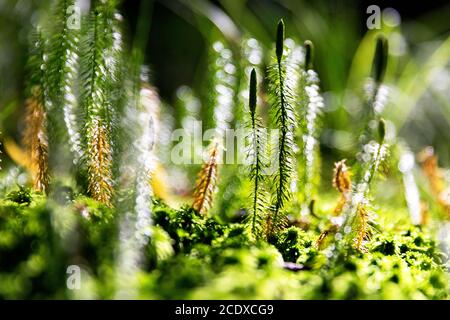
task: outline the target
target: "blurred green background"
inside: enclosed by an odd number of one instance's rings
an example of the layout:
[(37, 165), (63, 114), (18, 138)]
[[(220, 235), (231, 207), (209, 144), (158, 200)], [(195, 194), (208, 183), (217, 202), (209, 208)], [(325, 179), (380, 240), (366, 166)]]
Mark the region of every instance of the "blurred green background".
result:
[[(321, 78), (321, 86), (326, 102), (326, 106), (321, 143), (322, 151), (335, 160), (355, 153), (355, 128), (365, 79), (369, 75), (373, 50), (373, 38), (379, 31), (388, 34), (390, 45), (390, 55), (386, 82), (391, 91), (385, 117), (392, 121), (392, 126), (408, 143), (416, 153), (429, 144), (433, 146), (439, 156), (441, 166), (448, 167), (450, 159), (450, 39), (450, 4), (446, 1), (431, 1), (412, 3), (392, 1), (352, 1), (244, 0), (161, 0), (152, 2), (151, 10), (145, 13), (151, 21), (151, 27), (145, 60), (151, 69), (152, 81), (172, 112), (176, 115), (177, 89), (184, 84), (192, 87), (197, 96), (201, 97), (205, 88), (208, 48), (217, 39), (223, 38), (232, 46), (237, 46), (243, 36), (250, 36), (258, 39), (265, 48), (270, 49), (274, 40), (276, 22), (282, 17), (286, 23), (286, 36), (302, 42), (306, 39), (313, 40), (316, 48), (316, 68)], [(20, 118), (23, 113), (25, 70), (29, 31), (37, 17), (36, 9), (44, 0), (1, 0), (0, 5), (0, 123), (1, 138), (12, 137), (19, 141), (22, 130)], [(128, 39), (133, 39), (141, 0), (123, 0), (120, 6)], [(366, 22), (370, 15), (366, 12), (368, 5), (377, 4), (382, 11), (381, 30), (367, 30)], [(89, 6), (89, 1), (81, 0), (82, 9)]]

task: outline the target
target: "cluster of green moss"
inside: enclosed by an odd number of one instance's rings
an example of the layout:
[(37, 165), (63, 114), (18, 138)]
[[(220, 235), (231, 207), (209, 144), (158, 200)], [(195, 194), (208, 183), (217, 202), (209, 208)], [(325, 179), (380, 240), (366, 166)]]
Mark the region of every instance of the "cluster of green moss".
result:
[[(296, 227), (291, 227), (279, 233), (271, 245), (253, 240), (249, 232), (239, 223), (228, 226), (223, 225), (213, 218), (201, 217), (192, 210), (175, 211), (161, 206), (155, 213), (156, 223), (165, 229), (173, 239), (173, 246), (178, 253), (166, 260), (155, 270), (142, 276), (141, 298), (226, 298), (247, 299), (251, 298), (270, 299), (409, 299), (443, 299), (447, 297), (447, 275), (435, 242), (417, 228), (412, 228), (400, 233), (389, 231), (375, 234), (368, 244), (369, 253), (353, 252), (341, 260), (334, 269), (326, 269), (327, 258), (324, 253), (316, 248), (315, 241), (319, 234), (313, 230), (305, 231)], [(187, 228), (191, 233), (183, 233)]]
[[(430, 237), (416, 227), (400, 232), (383, 231), (375, 234), (367, 245), (368, 253), (353, 252), (343, 258), (332, 268), (327, 268), (327, 258), (324, 252), (316, 248), (315, 241), (320, 233), (313, 228), (305, 231), (297, 227), (290, 227), (279, 233), (271, 244), (255, 240), (242, 223), (225, 224), (214, 217), (203, 217), (190, 208), (175, 210), (155, 201), (153, 210), (154, 220), (153, 235), (145, 250), (144, 268), (139, 275), (139, 298), (173, 298), (300, 299), (445, 299), (448, 295), (446, 271), (436, 244)], [(117, 250), (117, 225), (114, 211), (86, 197), (76, 197), (66, 206), (57, 205), (39, 195), (22, 188), (9, 193), (0, 203), (0, 298), (69, 298), (75, 296), (66, 288), (67, 266), (73, 264), (81, 266), (90, 276), (96, 297), (109, 298), (114, 297), (114, 261)]]
[(50, 211), (46, 208), (44, 198), (32, 195), (29, 190), (21, 188), (9, 193), (5, 200), (0, 202), (0, 297), (12, 299), (19, 298), (41, 298), (64, 294), (64, 287), (58, 284), (65, 282), (65, 275), (63, 269), (65, 259), (52, 231)]
[(161, 226), (169, 235), (174, 241), (175, 252), (186, 252), (190, 250), (193, 245), (201, 243), (206, 244), (211, 244), (211, 242), (224, 234), (226, 228), (217, 221), (216, 218), (206, 218), (200, 215), (193, 209), (189, 207), (184, 208), (179, 211), (174, 210), (158, 202), (157, 201), (153, 213), (155, 224)]
[(280, 233), (275, 244), (276, 247), (283, 256), (284, 261), (297, 263), (303, 265), (309, 269), (313, 268), (320, 260), (324, 258), (318, 249), (314, 245), (314, 236), (312, 233), (308, 233), (296, 227), (291, 227)]
[(112, 277), (114, 257), (116, 245), (115, 236), (116, 232), (115, 221), (113, 211), (98, 203), (86, 197), (79, 197), (72, 200), (66, 205), (62, 205), (54, 201), (49, 201), (43, 196), (22, 187), (8, 193), (4, 199), (0, 201), (0, 298), (12, 299), (33, 298), (69, 298), (70, 294), (67, 290), (66, 281), (68, 276), (67, 269), (69, 265), (77, 265), (88, 271), (96, 280), (96, 289), (100, 296), (108, 297), (111, 290), (108, 280)]

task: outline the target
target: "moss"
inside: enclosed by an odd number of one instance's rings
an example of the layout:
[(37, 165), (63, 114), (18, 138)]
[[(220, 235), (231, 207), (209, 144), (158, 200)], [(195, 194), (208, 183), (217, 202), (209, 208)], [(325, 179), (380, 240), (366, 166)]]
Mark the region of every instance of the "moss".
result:
[(393, 255), (397, 253), (398, 252), (398, 248), (393, 240), (382, 240), (384, 241), (380, 241), (374, 248), (374, 251), (377, 251), (382, 253), (385, 255)]
[(6, 198), (6, 199), (16, 203), (20, 205), (28, 205), (31, 203), (32, 199), (31, 190), (28, 188), (21, 186), (19, 186), (19, 188), (20, 189), (9, 192)]
[(167, 233), (162, 228), (158, 226), (154, 226), (152, 229), (152, 236), (149, 240), (145, 253), (146, 257), (145, 270), (152, 270), (162, 263), (164, 261), (173, 256), (174, 252), (173, 245), (173, 241)]
[(314, 237), (312, 233), (308, 233), (296, 227), (290, 227), (279, 234), (276, 241), (275, 246), (279, 250), (283, 257), (284, 261), (289, 262), (295, 262), (308, 268), (312, 268), (314, 264), (318, 263), (320, 257), (320, 253), (313, 245), (314, 241)]
[[(325, 269), (326, 256), (313, 245), (319, 234), (317, 227), (305, 231), (297, 227), (291, 227), (277, 233), (272, 244), (255, 240), (242, 223), (224, 224), (214, 217), (205, 217), (188, 208), (175, 210), (160, 202), (155, 202), (153, 209), (155, 225), (152, 230), (153, 236), (146, 247), (142, 273), (139, 277), (139, 297), (144, 298), (159, 298), (184, 299), (188, 298), (287, 299), (444, 299), (448, 296), (446, 272), (436, 243), (426, 232), (414, 227), (400, 231), (385, 230), (375, 234), (367, 244), (368, 252), (363, 254), (356, 251), (349, 252), (335, 268)], [(25, 205), (4, 198), (0, 203), (0, 298), (62, 298), (71, 296), (65, 285), (67, 265), (77, 264), (88, 274), (96, 296), (102, 298), (114, 298), (115, 255), (117, 248), (117, 219), (115, 211), (87, 197), (76, 197), (66, 206), (46, 200), (42, 195), (32, 194), (30, 203)], [(53, 214), (58, 214), (67, 226), (64, 234), (56, 224)], [(286, 262), (295, 263), (297, 272), (283, 268)]]
[(0, 206), (0, 299), (57, 298), (65, 298), (65, 289), (61, 284), (65, 283), (65, 270), (64, 266), (67, 261), (65, 255), (61, 249), (59, 239), (53, 231), (51, 213), (44, 203), (33, 203), (30, 197), (30, 201), (25, 208), (22, 202), (7, 202)]
[(78, 239), (75, 245), (75, 250), (70, 263), (80, 265), (88, 270), (90, 274), (99, 280), (99, 294), (102, 296), (109, 296), (108, 287), (110, 283), (110, 279), (113, 275), (113, 268), (116, 255), (116, 251), (118, 240), (118, 228), (114, 210), (92, 199), (85, 197), (79, 197), (75, 199), (73, 206), (76, 221), (76, 225), (73, 233)]
[(163, 228), (174, 241), (173, 245), (176, 252), (187, 252), (191, 249), (193, 245), (201, 243), (206, 244), (211, 244), (213, 240), (224, 234), (225, 226), (221, 224), (214, 218), (210, 218), (199, 215), (193, 208), (186, 207), (178, 211), (173, 210), (162, 204), (157, 204), (154, 209), (154, 218), (155, 224)]
[[(166, 261), (162, 264), (160, 269), (156, 272), (156, 276), (153, 283), (150, 283), (150, 289), (156, 293), (159, 298), (166, 299), (179, 299), (183, 298), (188, 294), (190, 290), (198, 286), (205, 284), (208, 280), (212, 278), (213, 274), (212, 270), (204, 262), (197, 258), (190, 256), (179, 255), (174, 257), (175, 258)], [(144, 291), (144, 295), (149, 295)]]

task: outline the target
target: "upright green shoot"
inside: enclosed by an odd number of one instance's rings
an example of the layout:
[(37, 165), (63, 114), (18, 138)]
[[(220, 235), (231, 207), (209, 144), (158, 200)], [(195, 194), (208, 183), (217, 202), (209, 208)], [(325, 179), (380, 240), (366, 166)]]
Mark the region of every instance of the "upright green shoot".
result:
[[(364, 134), (361, 137), (361, 149), (357, 157), (359, 161), (357, 164), (358, 171), (357, 182), (352, 193), (351, 200), (343, 209), (343, 222), (338, 233), (336, 234), (336, 238), (343, 238), (343, 241), (337, 241), (329, 266), (336, 261), (337, 257), (345, 252), (343, 249), (352, 246), (361, 251), (365, 251), (364, 242), (369, 236), (369, 224), (370, 218), (368, 209), (370, 202), (370, 193), (373, 180), (386, 160), (388, 155), (388, 146), (385, 142), (386, 138), (386, 122), (379, 115), (383, 106), (380, 95), (385, 93), (381, 92), (382, 84), (387, 64), (387, 40), (383, 37), (378, 37), (376, 45), (375, 54), (372, 67), (372, 79), (374, 87), (369, 87), (370, 90), (367, 102), (367, 106), (369, 114), (366, 119), (366, 126)], [(369, 126), (369, 122), (374, 119), (377, 124), (377, 134)]]
[(251, 160), (250, 177), (253, 183), (252, 198), (252, 206), (248, 220), (253, 235), (257, 238), (261, 236), (264, 220), (264, 213), (267, 208), (266, 199), (265, 197), (263, 168), (264, 164), (262, 148), (263, 148), (261, 125), (261, 119), (256, 115), (257, 99), (257, 78), (255, 69), (252, 69), (250, 77), (249, 88), (249, 110), (251, 122), (250, 152), (249, 155)]
[(96, 2), (89, 20), (83, 43), (84, 49), (81, 62), (82, 88), (82, 103), (85, 123), (84, 130), (85, 144), (84, 155), (87, 167), (88, 183), (88, 191), (91, 197), (109, 206), (112, 206), (113, 187), (113, 164), (112, 160), (113, 148), (112, 132), (114, 127), (115, 114), (117, 110), (116, 97), (113, 93), (117, 85), (118, 66), (121, 56), (121, 35), (117, 29), (118, 17), (115, 11), (115, 1), (110, 0), (105, 2)]
[(77, 1), (73, 0), (53, 0), (55, 10), (52, 16), (56, 18), (50, 22), (50, 33), (48, 41), (48, 68), (46, 71), (48, 75), (49, 103), (47, 105), (47, 111), (49, 118), (50, 145), (51, 163), (53, 168), (60, 167), (65, 170), (67, 169), (66, 161), (72, 158), (74, 163), (78, 164), (82, 156), (81, 143), (81, 139), (79, 131), (79, 115), (76, 88), (76, 80), (78, 75), (80, 27), (71, 27), (70, 22), (71, 8), (75, 7)]
[(229, 129), (234, 120), (233, 107), (236, 84), (236, 68), (233, 57), (233, 53), (227, 46), (225, 42), (219, 41), (215, 41), (212, 45), (209, 55), (209, 61), (208, 70), (209, 74), (206, 86), (206, 103), (202, 106), (206, 107), (203, 113), (204, 129), (216, 129), (218, 138), (219, 136), (222, 140), (225, 136), (225, 130)]
[(356, 185), (351, 198), (351, 202), (344, 210), (344, 221), (341, 230), (346, 237), (344, 239), (344, 245), (348, 245), (352, 243), (356, 249), (364, 251), (363, 242), (369, 236), (368, 232), (369, 221), (370, 219), (368, 209), (370, 202), (370, 193), (374, 178), (383, 166), (388, 156), (388, 146), (385, 142), (386, 127), (384, 119), (380, 119), (378, 123), (378, 136), (377, 141), (372, 141), (363, 149), (363, 159), (365, 159), (362, 165), (362, 176)]
[(382, 35), (377, 37), (372, 65), (371, 76), (366, 85), (366, 100), (363, 112), (364, 112), (362, 122), (364, 126), (364, 130), (360, 140), (361, 145), (368, 143), (374, 136), (373, 131), (370, 127), (370, 121), (373, 119), (378, 119), (386, 104), (388, 95), (388, 88), (383, 84), (384, 78), (386, 72), (388, 55), (388, 43), (386, 38)]
[(293, 107), (294, 93), (287, 80), (286, 66), (283, 59), (284, 41), (284, 23), (281, 19), (277, 28), (276, 51), (276, 63), (269, 68), (269, 91), (276, 125), (279, 130), (278, 150), (277, 154), (278, 166), (277, 171), (274, 175), (274, 197), (272, 203), (272, 207), (273, 213), (269, 220), (268, 231), (268, 236), (271, 236), (283, 226), (284, 219), (280, 215), (280, 211), (282, 211), (286, 202), (290, 197), (290, 177), (292, 169), (292, 151), (293, 141), (292, 130), (294, 126), (294, 111)]
[(302, 214), (310, 213), (310, 203), (314, 200), (320, 180), (320, 159), (318, 137), (320, 133), (320, 123), (319, 118), (324, 105), (323, 99), (319, 91), (319, 77), (317, 73), (313, 68), (314, 62), (314, 47), (312, 42), (308, 40), (304, 42), (305, 52), (305, 70), (302, 70), (302, 83), (300, 95), (302, 98), (301, 104), (303, 108), (301, 111), (303, 127), (303, 133), (301, 141), (302, 151), (302, 156), (299, 167), (299, 181), (301, 194), (297, 195), (302, 198), (301, 210)]

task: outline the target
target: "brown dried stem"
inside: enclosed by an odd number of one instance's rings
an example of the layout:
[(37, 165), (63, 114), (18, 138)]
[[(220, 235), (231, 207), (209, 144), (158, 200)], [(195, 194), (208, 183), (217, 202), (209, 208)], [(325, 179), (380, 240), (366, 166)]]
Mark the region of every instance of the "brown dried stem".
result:
[(336, 216), (340, 215), (349, 197), (351, 190), (351, 184), (352, 186), (351, 180), (350, 173), (347, 166), (346, 167), (345, 159), (335, 163), (333, 178), (333, 186), (340, 192), (340, 196), (337, 204), (333, 212)]
[(26, 111), (24, 141), (26, 147), (29, 154), (33, 178), (33, 186), (36, 191), (41, 192), (45, 192), (48, 190), (49, 182), (48, 154), (48, 142), (46, 130), (46, 115), (43, 104), (41, 94), (41, 90), (37, 85), (31, 89), (31, 96), (26, 101)]
[(192, 207), (196, 210), (201, 214), (206, 214), (211, 207), (217, 181), (217, 159), (219, 148), (219, 144), (215, 139), (212, 143), (208, 162), (203, 165), (199, 174), (194, 192), (194, 201)]
[(110, 207), (112, 206), (111, 201), (113, 192), (112, 177), (112, 172), (111, 149), (106, 134), (106, 128), (101, 123), (98, 118), (93, 121), (92, 132), (88, 134), (93, 138), (90, 139), (88, 144), (89, 156), (88, 168), (89, 180), (88, 191), (92, 198)]

